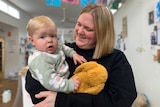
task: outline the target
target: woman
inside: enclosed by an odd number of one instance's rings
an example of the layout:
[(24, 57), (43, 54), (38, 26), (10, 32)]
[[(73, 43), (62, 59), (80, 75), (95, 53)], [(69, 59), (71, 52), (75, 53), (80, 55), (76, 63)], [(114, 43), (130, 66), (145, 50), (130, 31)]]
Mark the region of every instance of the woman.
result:
[[(99, 4), (90, 4), (82, 9), (82, 10), (76, 24), (74, 37), (76, 43), (66, 44), (71, 47), (79, 54), (83, 56), (89, 61), (93, 60), (101, 64), (107, 68), (109, 76), (104, 88), (101, 93), (97, 95), (93, 95), (82, 93), (74, 93), (68, 94), (56, 92), (46, 91), (40, 93), (36, 95), (36, 98), (44, 98), (46, 99), (35, 105), (35, 107), (131, 107), (132, 104), (137, 95), (132, 69), (123, 52), (118, 50), (114, 49), (115, 39), (115, 34), (114, 29), (113, 18), (112, 14), (108, 8), (103, 5)], [(31, 97), (34, 92), (38, 90), (45, 90), (41, 85), (40, 87), (38, 82), (32, 78), (29, 72), (27, 72), (26, 81), (27, 81), (26, 86), (30, 91)], [(68, 61), (71, 73), (72, 77), (74, 71), (77, 66), (76, 66), (71, 58), (67, 58), (67, 63)], [(36, 86), (38, 88), (32, 88)]]

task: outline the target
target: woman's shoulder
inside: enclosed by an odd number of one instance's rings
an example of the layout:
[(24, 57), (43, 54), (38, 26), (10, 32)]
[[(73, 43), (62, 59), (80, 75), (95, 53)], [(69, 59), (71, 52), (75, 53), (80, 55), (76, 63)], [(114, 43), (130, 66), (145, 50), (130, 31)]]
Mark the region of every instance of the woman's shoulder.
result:
[(102, 62), (112, 64), (110, 63), (115, 63), (125, 59), (126, 60), (127, 60), (125, 54), (120, 50), (114, 49), (111, 53), (99, 59), (100, 63), (102, 60)]
[(122, 53), (123, 55), (123, 51), (116, 49), (114, 49), (112, 53), (118, 54), (116, 53)]
[(120, 50), (114, 49), (114, 51), (109, 55), (107, 56), (110, 57), (114, 64), (120, 63), (123, 64), (121, 63), (125, 64), (123, 63), (129, 64), (128, 60), (124, 52)]
[(120, 51), (122, 50), (114, 49), (110, 54), (105, 57), (125, 57), (125, 56), (124, 52)]
[(112, 51), (113, 52), (99, 59), (98, 62), (107, 68), (109, 72), (111, 69), (111, 68), (117, 66), (130, 65), (124, 53), (120, 50), (115, 49)]

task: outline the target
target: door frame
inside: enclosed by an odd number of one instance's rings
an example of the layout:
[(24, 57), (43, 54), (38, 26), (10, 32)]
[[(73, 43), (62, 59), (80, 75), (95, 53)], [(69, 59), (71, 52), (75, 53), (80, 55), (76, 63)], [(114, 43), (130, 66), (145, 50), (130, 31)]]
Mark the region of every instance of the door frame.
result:
[[(4, 72), (4, 48), (5, 50), (4, 43), (4, 38), (0, 38), (0, 42), (2, 43), (2, 72)], [(0, 71), (1, 71), (1, 70), (0, 69)]]

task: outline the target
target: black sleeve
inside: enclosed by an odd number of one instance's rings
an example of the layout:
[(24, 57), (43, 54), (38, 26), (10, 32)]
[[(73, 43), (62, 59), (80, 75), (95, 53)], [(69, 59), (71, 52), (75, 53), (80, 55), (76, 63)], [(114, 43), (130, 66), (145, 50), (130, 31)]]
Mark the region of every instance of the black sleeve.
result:
[(114, 51), (112, 54), (102, 58), (96, 61), (106, 67), (109, 74), (109, 77), (105, 85), (105, 87), (103, 91), (97, 95), (81, 94), (69, 94), (59, 93), (57, 94), (56, 103), (55, 107), (131, 107), (132, 104), (137, 95), (132, 69), (125, 56), (122, 52), (118, 51)]

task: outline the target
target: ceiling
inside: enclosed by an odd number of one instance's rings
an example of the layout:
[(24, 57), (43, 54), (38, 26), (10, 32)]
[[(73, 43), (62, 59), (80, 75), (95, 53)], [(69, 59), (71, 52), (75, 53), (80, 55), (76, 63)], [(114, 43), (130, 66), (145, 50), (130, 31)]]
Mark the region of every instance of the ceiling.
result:
[[(4, 1), (9, 3), (10, 4), (11, 4), (17, 8), (21, 9), (22, 11), (26, 13), (32, 17), (38, 16), (40, 15), (44, 15), (48, 16), (52, 18), (56, 24), (58, 28), (74, 28), (77, 18), (78, 17), (80, 12), (83, 7), (78, 4), (73, 4), (62, 2), (61, 1), (61, 6), (59, 7), (47, 6), (46, 4), (46, 0), (4, 0)], [(112, 2), (123, 2), (127, 0), (108, 0), (108, 5), (111, 5)]]
[(77, 17), (78, 17), (80, 12), (83, 7), (78, 4), (79, 5), (73, 4), (72, 4), (61, 2), (61, 6), (60, 7), (46, 6), (46, 0), (4, 0), (14, 5), (18, 8), (19, 8), (28, 14), (33, 17), (41, 15), (46, 15), (50, 17), (55, 21), (56, 25), (60, 28), (73, 28), (75, 25)]

